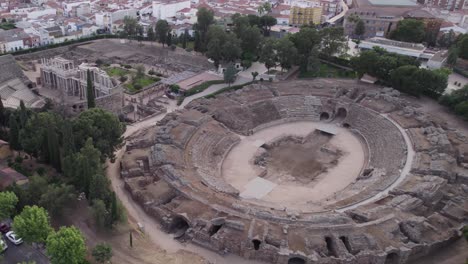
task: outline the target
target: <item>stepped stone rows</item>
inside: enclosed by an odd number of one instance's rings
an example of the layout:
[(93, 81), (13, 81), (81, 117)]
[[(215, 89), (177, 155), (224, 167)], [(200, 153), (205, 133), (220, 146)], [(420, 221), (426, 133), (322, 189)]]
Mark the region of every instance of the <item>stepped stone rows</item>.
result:
[[(246, 258), (281, 264), (306, 263), (360, 263), (367, 264), (407, 263), (448, 245), (461, 236), (460, 228), (468, 222), (468, 146), (464, 135), (434, 120), (428, 115), (411, 106), (395, 91), (349, 81), (318, 79), (313, 82), (305, 81), (281, 82), (264, 85), (254, 84), (238, 91), (222, 94), (213, 99), (201, 99), (193, 101), (183, 110), (169, 114), (153, 128), (133, 137), (127, 145), (127, 150), (121, 165), (121, 175), (125, 180), (125, 187), (146, 212), (156, 218), (167, 232), (173, 233), (176, 238), (194, 243), (221, 253), (234, 253)], [(300, 210), (281, 207), (270, 207), (252, 203), (239, 197), (239, 191), (225, 181), (220, 170), (227, 153), (245, 137), (265, 127), (287, 123), (293, 121), (310, 121), (336, 124), (347, 128), (357, 136), (365, 147), (367, 160), (361, 173), (354, 182), (341, 191), (321, 209)], [(405, 164), (411, 148), (415, 152), (411, 164)], [(407, 145), (403, 133), (407, 134), (411, 145)], [(409, 174), (402, 174), (403, 168), (408, 168)]]

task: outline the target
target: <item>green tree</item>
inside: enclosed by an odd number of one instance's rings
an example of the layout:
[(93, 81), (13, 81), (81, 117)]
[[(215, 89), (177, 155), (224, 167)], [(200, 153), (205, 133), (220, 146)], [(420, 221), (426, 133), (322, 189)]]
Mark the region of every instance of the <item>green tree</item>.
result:
[(412, 76), (418, 71), (418, 67), (410, 65), (406, 65), (408, 66), (403, 66), (396, 69), (392, 72), (391, 77), (392, 83), (392, 87), (403, 92), (414, 95), (419, 96), (423, 92), (419, 90), (420, 87), (416, 84), (416, 80)]
[(452, 67), (456, 65), (458, 57), (458, 51), (456, 47), (451, 47), (453, 48), (450, 48), (447, 59), (447, 64)]
[(344, 31), (342, 27), (328, 27), (320, 30), (321, 42), (321, 52), (327, 56), (330, 57), (336, 54), (340, 55), (346, 52), (348, 46), (346, 37), (344, 35)]
[(72, 154), (76, 152), (74, 137), (72, 125), (71, 121), (67, 120), (65, 120), (62, 126), (62, 139), (63, 143), (62, 144), (62, 149), (61, 153), (63, 153), (63, 157), (65, 157)]
[(84, 147), (79, 152), (71, 155), (64, 158), (64, 167), (63, 171), (65, 176), (68, 177), (77, 189), (82, 192), (85, 192), (86, 196), (89, 197), (90, 187), (93, 175), (97, 174), (102, 172), (101, 161), (100, 159), (101, 155), (100, 151), (93, 146), (92, 140), (90, 137), (86, 142)]
[(156, 40), (156, 35), (154, 30), (153, 25), (150, 25), (147, 30), (147, 36), (148, 40), (152, 42)]
[(241, 57), (242, 50), (241, 49), (240, 45), (240, 41), (235, 35), (231, 33), (232, 34), (227, 34), (225, 43), (223, 44), (222, 48), (222, 52), (223, 60), (227, 62), (233, 62)]
[(439, 46), (448, 48), (449, 47), (450, 47), (454, 44), (456, 40), (456, 36), (454, 31), (452, 30), (448, 31), (450, 32), (445, 33), (441, 36), (440, 37), (438, 41)]
[(73, 120), (73, 130), (75, 134), (75, 140), (78, 149), (84, 146), (88, 138), (92, 138), (93, 145), (100, 151), (103, 156), (113, 158), (115, 150), (122, 144), (123, 140), (122, 135), (124, 131), (124, 127), (117, 117), (111, 113), (99, 108), (94, 108), (82, 112), (77, 118)]
[(223, 28), (219, 26), (215, 25), (211, 25), (208, 30), (206, 40), (208, 45), (209, 43), (209, 42), (216, 39), (219, 40), (221, 46), (222, 45), (225, 43), (227, 35)]
[(19, 140), (21, 145), (24, 150), (35, 157), (40, 158), (45, 162), (50, 162), (50, 150), (48, 144), (48, 139), (49, 129), (53, 130), (52, 132), (58, 129), (58, 128), (63, 121), (61, 117), (54, 113), (50, 112), (42, 112), (44, 113), (33, 114), (27, 121), (25, 125), (21, 130), (19, 136)]
[(167, 21), (165, 20), (158, 20), (158, 23), (157, 21), (155, 31), (156, 33), (156, 37), (158, 40), (163, 46), (164, 47), (169, 30), (170, 32), (170, 27)]
[(87, 96), (87, 101), (88, 109), (93, 108), (96, 106), (95, 103), (95, 94), (93, 82), (92, 78), (92, 74), (90, 70), (88, 68), (87, 73), (87, 88), (86, 92)]
[(261, 49), (259, 61), (265, 64), (265, 66), (267, 69), (268, 73), (272, 67), (276, 66), (277, 58), (276, 52), (275, 50), (276, 42), (274, 39), (268, 38), (263, 41)]
[(272, 11), (272, 7), (270, 3), (268, 2), (264, 2), (264, 3), (260, 5), (257, 9), (257, 12), (261, 15), (270, 13)]
[(354, 34), (359, 38), (357, 39), (362, 39), (362, 38), (364, 35), (366, 30), (364, 21), (360, 19), (356, 22), (354, 30)]
[(136, 19), (128, 16), (125, 16), (123, 22), (124, 23), (124, 27), (123, 31), (125, 36), (131, 39), (135, 37), (137, 33), (137, 27), (138, 23)]
[[(468, 119), (468, 101), (464, 101), (455, 105), (454, 109), (455, 113), (456, 113), (464, 118), (465, 120)], [(468, 241), (468, 233), (465, 226), (463, 232), (464, 236)]]
[(75, 189), (72, 185), (62, 184), (52, 184), (47, 187), (46, 192), (42, 194), (39, 201), (39, 205), (45, 208), (51, 215), (56, 216), (62, 215), (63, 210), (66, 206), (71, 204), (75, 200), (77, 196), (75, 190)]
[(215, 68), (217, 69), (219, 65), (222, 58), (222, 48), (221, 43), (219, 39), (213, 39), (208, 43), (207, 48), (206, 56), (211, 59), (213, 60)]
[(319, 53), (317, 49), (314, 49), (311, 53), (308, 59), (307, 71), (310, 72), (317, 74), (319, 73), (321, 63), (319, 58), (318, 55)]
[(82, 234), (77, 228), (72, 226), (73, 227), (61, 227), (59, 231), (51, 233), (47, 239), (46, 244), (47, 254), (50, 258), (52, 264), (80, 264), (84, 261), (86, 254), (86, 248), (84, 239)]
[(184, 33), (182, 35), (182, 48), (185, 49), (187, 48), (187, 42), (190, 37), (189, 34), (188, 29), (185, 29)]
[(169, 30), (166, 37), (166, 43), (169, 48), (171, 46), (173, 41), (172, 40), (172, 32)]
[(50, 124), (47, 128), (47, 140), (48, 156), (48, 160), (51, 165), (59, 171), (61, 170), (61, 159), (60, 150), (59, 139), (55, 127), (51, 125)]
[[(194, 50), (199, 52), (203, 51), (203, 44), (201, 38), (201, 36), (198, 30), (194, 30)], [(194, 26), (195, 28), (195, 25)]]
[(265, 15), (261, 17), (260, 18), (260, 22), (262, 26), (262, 31), (264, 36), (266, 37), (270, 35), (271, 27), (277, 24), (277, 19), (271, 16)]
[(24, 128), (25, 125), (31, 114), (31, 113), (26, 107), (23, 100), (20, 100), (19, 114), (20, 128)]
[(254, 26), (250, 26), (250, 27), (245, 28), (240, 38), (241, 38), (241, 47), (244, 53), (250, 53), (256, 55), (258, 51), (259, 45), (260, 44), (262, 39), (262, 35), (259, 28)]
[(20, 197), (20, 202), (21, 202), (23, 206), (21, 208), (25, 205), (32, 205), (36, 204), (40, 200), (42, 195), (47, 192), (48, 184), (48, 182), (46, 178), (42, 176), (36, 175), (34, 175), (29, 178), (29, 183), (27, 188), (23, 193), (25, 194), (18, 197)]
[(107, 244), (103, 243), (99, 243), (101, 244), (97, 244), (92, 251), (92, 254), (95, 260), (99, 263), (104, 263), (109, 262), (113, 255), (111, 246)]
[(399, 20), (397, 27), (390, 35), (391, 38), (397, 40), (407, 42), (421, 43), (424, 39), (426, 34), (424, 22), (422, 20), (412, 19), (405, 19), (400, 21)]
[(458, 54), (460, 58), (464, 59), (468, 59), (468, 33), (467, 35), (463, 35), (457, 43), (458, 50)]
[(233, 64), (229, 64), (229, 66), (225, 69), (224, 74), (224, 81), (229, 84), (229, 88), (233, 82), (235, 82), (237, 75), (237, 71), (234, 66)]
[(256, 79), (259, 74), (258, 72), (254, 71), (255, 72), (251, 72), (252, 78), (252, 80), (254, 83)]
[(214, 15), (213, 11), (208, 9), (204, 7), (202, 7), (198, 9), (197, 16), (197, 22), (194, 26), (196, 30), (198, 30), (200, 34), (200, 42), (201, 46), (199, 51), (204, 52), (207, 44), (207, 33), (209, 28), (214, 22)]
[(49, 235), (53, 230), (50, 225), (50, 219), (47, 211), (43, 208), (42, 208), (35, 205), (31, 206), (25, 206), (22, 212), (14, 218), (12, 227), (16, 234), (24, 240), (25, 242), (30, 243), (36, 242), (39, 243), (44, 243)]
[(320, 43), (320, 36), (317, 30), (313, 28), (307, 27), (302, 27), (299, 32), (290, 36), (291, 41), (292, 41), (297, 49), (298, 53), (298, 64), (302, 72), (307, 72), (308, 59), (313, 49), (317, 47)]
[(103, 200), (93, 200), (92, 207), (92, 212), (95, 222), (98, 227), (105, 227), (109, 213)]
[(250, 22), (248, 17), (240, 14), (238, 13), (235, 14), (231, 16), (233, 26), (232, 29), (236, 36), (240, 38), (240, 35), (241, 37), (243, 31), (249, 26), (250, 26)]
[(294, 47), (294, 43), (287, 38), (282, 38), (277, 42), (276, 47), (279, 64), (281, 65), (282, 70), (291, 68), (295, 61), (297, 56), (297, 50), (295, 46)]
[(10, 116), (9, 121), (9, 142), (10, 148), (14, 149), (15, 150), (21, 150), (21, 147), (19, 139), (20, 127), (17, 118), (16, 114), (14, 114)]
[(91, 181), (89, 193), (89, 199), (92, 200), (97, 199), (104, 200), (108, 200), (110, 195), (109, 190), (109, 185), (110, 185), (109, 181), (106, 176), (101, 173), (96, 173), (98, 174), (93, 175), (91, 179)]
[(15, 193), (7, 191), (5, 192), (0, 192), (0, 220), (11, 217), (11, 216), (15, 211), (15, 206), (16, 206), (18, 202), (18, 198)]

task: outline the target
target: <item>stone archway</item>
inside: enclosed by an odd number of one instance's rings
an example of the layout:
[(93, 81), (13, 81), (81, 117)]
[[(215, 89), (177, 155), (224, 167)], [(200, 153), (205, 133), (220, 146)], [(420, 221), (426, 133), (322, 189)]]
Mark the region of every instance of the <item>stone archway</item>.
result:
[(297, 257), (293, 257), (288, 260), (288, 264), (305, 264), (306, 262), (303, 258)]
[(329, 119), (330, 118), (330, 114), (326, 112), (322, 112), (320, 115), (320, 121), (325, 121)]

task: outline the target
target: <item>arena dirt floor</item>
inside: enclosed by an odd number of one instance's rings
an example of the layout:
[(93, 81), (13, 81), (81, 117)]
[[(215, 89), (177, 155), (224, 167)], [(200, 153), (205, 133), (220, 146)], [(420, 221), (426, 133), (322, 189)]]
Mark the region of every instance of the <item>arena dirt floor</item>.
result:
[[(270, 170), (264, 179), (274, 183), (272, 190), (262, 197), (255, 197), (258, 199), (249, 199), (254, 203), (266, 203), (270, 206), (279, 206), (298, 209), (322, 209), (320, 205), (323, 200), (333, 200), (333, 195), (353, 182), (359, 174), (364, 165), (365, 155), (363, 147), (358, 138), (344, 128), (338, 127), (332, 124), (326, 124), (334, 129), (336, 133), (326, 144), (339, 150), (341, 156), (328, 168), (320, 168), (322, 163), (309, 153), (309, 147), (316, 149), (318, 142), (312, 142), (307, 145), (299, 144), (283, 146), (270, 153), (276, 156)], [(260, 146), (266, 143), (287, 135), (291, 135), (303, 137), (324, 125), (313, 122), (293, 122), (264, 129), (248, 137), (243, 137), (241, 142), (230, 151), (225, 160), (222, 167), (222, 173), (226, 181), (241, 192), (245, 192), (249, 188), (258, 188), (250, 191), (259, 193), (262, 186), (248, 184), (260, 175), (263, 170), (253, 163)], [(302, 171), (308, 171), (309, 179), (298, 179), (293, 176)], [(284, 168), (278, 173), (272, 173), (278, 166)], [(311, 164), (320, 165), (310, 168)], [(311, 204), (317, 205), (311, 208)], [(310, 171), (312, 168), (316, 173)], [(290, 157), (300, 157), (292, 159)]]

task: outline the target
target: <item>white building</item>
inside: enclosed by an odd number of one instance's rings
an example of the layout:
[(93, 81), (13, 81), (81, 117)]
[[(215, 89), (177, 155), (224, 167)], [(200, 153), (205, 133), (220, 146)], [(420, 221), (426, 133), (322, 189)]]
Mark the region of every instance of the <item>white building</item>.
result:
[(166, 2), (154, 1), (153, 4), (153, 16), (159, 19), (167, 19), (176, 16), (176, 15), (178, 11), (186, 8), (190, 9), (191, 4), (190, 0), (175, 0), (170, 2)]
[(69, 17), (75, 7), (79, 6), (83, 4), (90, 4), (90, 1), (88, 0), (78, 0), (80, 1), (70, 2), (63, 2), (62, 4), (64, 11), (64, 15)]

